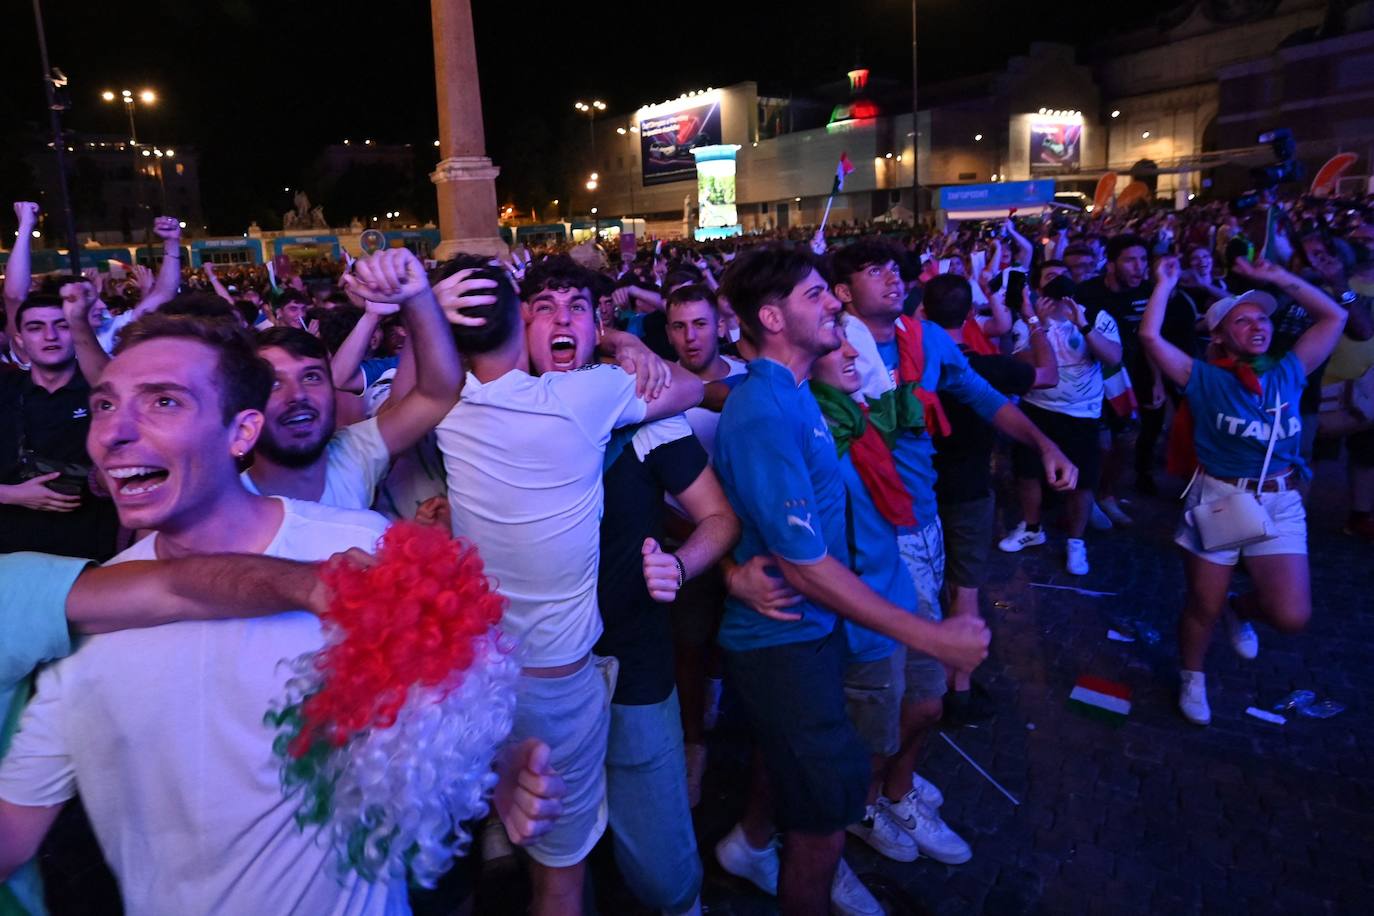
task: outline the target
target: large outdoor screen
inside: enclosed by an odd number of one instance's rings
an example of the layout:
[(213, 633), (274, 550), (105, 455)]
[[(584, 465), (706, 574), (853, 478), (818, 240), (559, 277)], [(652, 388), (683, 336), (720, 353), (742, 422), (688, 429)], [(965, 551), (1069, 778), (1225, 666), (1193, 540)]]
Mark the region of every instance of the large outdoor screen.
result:
[(1033, 121), (1030, 126), (1030, 164), (1032, 168), (1078, 168), (1080, 164), (1082, 129), (1081, 124), (1052, 121)]
[(717, 145), (722, 142), (721, 129), (720, 98), (718, 94), (695, 103), (685, 103), (683, 107), (666, 112), (649, 114), (639, 120), (643, 182), (646, 186), (694, 178), (696, 174), (696, 163), (691, 150), (699, 147)]

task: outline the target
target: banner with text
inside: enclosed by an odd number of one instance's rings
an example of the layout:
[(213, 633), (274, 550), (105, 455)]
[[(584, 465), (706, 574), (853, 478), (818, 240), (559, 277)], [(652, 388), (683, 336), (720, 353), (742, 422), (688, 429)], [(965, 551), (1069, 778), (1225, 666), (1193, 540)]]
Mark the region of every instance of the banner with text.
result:
[(645, 117), (639, 121), (643, 184), (646, 186), (694, 178), (696, 174), (696, 164), (692, 151), (696, 148), (721, 144), (721, 122), (720, 97), (715, 97), (675, 111)]

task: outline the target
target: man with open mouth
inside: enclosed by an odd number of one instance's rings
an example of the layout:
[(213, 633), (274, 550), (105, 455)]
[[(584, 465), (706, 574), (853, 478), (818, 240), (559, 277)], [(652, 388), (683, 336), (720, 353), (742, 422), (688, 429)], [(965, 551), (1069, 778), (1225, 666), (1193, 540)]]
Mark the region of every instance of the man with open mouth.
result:
[[(364, 298), (403, 295), (400, 305), (372, 301), (369, 307), (383, 314), (398, 312), (415, 345), (406, 349), (387, 407), (376, 416), (338, 430), (335, 424), (335, 389), (326, 348), (319, 339), (299, 328), (277, 326), (258, 335), (258, 351), (272, 366), (275, 380), (265, 413), (263, 433), (254, 452), (252, 465), (241, 477), (251, 492), (315, 501), (340, 508), (365, 509), (373, 505), (378, 484), (384, 479), (394, 457), (419, 441), (446, 415), (458, 398), (464, 378), (446, 321), (419, 261), (407, 249), (391, 249), (358, 262), (352, 284)], [(490, 281), (469, 281), (464, 291), (478, 295), (492, 285)]]
[[(628, 334), (610, 333), (604, 342), (621, 367), (593, 363), (597, 342), (590, 275), (568, 257), (555, 257), (530, 267), (519, 295), (501, 270), (477, 259), (478, 276), (496, 280), (496, 304), (472, 307), (457, 299), (445, 312), (485, 318), (481, 326), (455, 326), (454, 337), (468, 371), (462, 398), (438, 427), (437, 438), (445, 461), (454, 534), (468, 538), (481, 550), (486, 570), (510, 602), (502, 626), (521, 643), (522, 665), (513, 738), (540, 737), (552, 747), (551, 763), (564, 777), (568, 790), (561, 819), (548, 834), (529, 847), (533, 874), (533, 914), (580, 914), (586, 856), (605, 831), (607, 739), (615, 677), (615, 662), (592, 654), (603, 629), (597, 601), (599, 525), (603, 510), (602, 475), (606, 451), (617, 428), (680, 413), (700, 401), (702, 384), (683, 368), (664, 365)], [(473, 265), (469, 258), (442, 265), (441, 275)]]

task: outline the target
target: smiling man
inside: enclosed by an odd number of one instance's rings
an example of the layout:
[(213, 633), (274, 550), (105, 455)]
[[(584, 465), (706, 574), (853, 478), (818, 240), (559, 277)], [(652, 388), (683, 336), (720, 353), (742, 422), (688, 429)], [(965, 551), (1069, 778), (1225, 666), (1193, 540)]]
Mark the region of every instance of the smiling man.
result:
[(987, 630), (981, 620), (960, 617), (938, 624), (896, 605), (872, 589), (850, 570), (843, 481), (832, 435), (806, 382), (816, 360), (842, 345), (837, 323), (842, 308), (809, 252), (762, 245), (732, 263), (721, 287), (759, 350), (746, 379), (727, 399), (719, 427), (715, 466), (744, 531), (733, 558), (742, 565), (760, 556), (775, 562), (787, 584), (804, 598), (785, 615), (761, 615), (733, 594), (727, 602), (719, 638), (725, 651), (726, 669), (747, 714), (768, 774), (773, 805), (755, 794), (743, 822), (717, 846), (717, 859), (733, 874), (751, 875), (770, 857), (769, 840), (774, 822), (783, 832), (781, 867), (775, 880), (782, 913), (827, 913), (832, 894), (843, 900), (861, 896), (851, 871), (838, 870), (845, 828), (863, 818), (869, 779), (868, 755), (847, 718), (842, 683), (845, 636), (837, 620), (841, 617), (954, 665), (974, 669), (987, 654)]
[[(409, 912), (403, 884), (363, 881), (352, 871), (339, 875), (335, 853), (296, 825), (297, 799), (284, 796), (263, 713), (285, 695), (291, 661), (324, 645), (319, 620), (311, 613), (291, 612), (257, 619), (198, 620), (92, 636), (67, 658), (45, 670), (0, 771), (0, 880), (32, 855), (64, 803), (80, 790), (102, 850), (120, 882), (125, 911), (150, 914), (295, 912), (341, 914), (399, 914)], [(232, 551), (314, 562), (354, 548), (371, 549), (387, 524), (378, 514), (252, 494), (239, 481), (235, 465), (260, 434), (273, 374), (245, 333), (230, 323), (152, 314), (130, 325), (91, 397), (90, 450), (127, 527), (154, 532), (116, 558), (117, 563)], [(515, 758), (521, 786), (532, 786), (525, 763), (537, 748), (528, 743)]]
[(296, 327), (275, 327), (258, 335), (258, 351), (273, 367), (274, 381), (252, 467), (243, 473), (244, 484), (253, 492), (313, 501), (342, 508), (369, 509), (394, 456), (414, 445), (442, 419), (457, 400), (463, 379), (460, 362), (447, 325), (420, 262), (407, 249), (391, 249), (359, 260), (355, 266), (356, 288), (399, 298), (400, 306), (386, 306), (388, 312), (398, 311), (413, 341), (413, 370), (405, 375), (414, 382), (403, 395), (394, 390), (392, 402), (376, 416), (341, 429), (335, 427), (335, 389), (326, 348), (318, 338)]

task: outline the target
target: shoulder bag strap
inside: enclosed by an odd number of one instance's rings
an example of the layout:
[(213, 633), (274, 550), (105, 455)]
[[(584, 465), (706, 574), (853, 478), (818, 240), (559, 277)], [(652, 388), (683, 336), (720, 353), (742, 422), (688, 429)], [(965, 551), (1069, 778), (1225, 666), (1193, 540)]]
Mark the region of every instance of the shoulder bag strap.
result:
[(1262, 487), (1270, 465), (1278, 434), (1278, 430), (1281, 419), (1281, 413), (1282, 405), (1280, 399), (1281, 393), (1276, 391), (1275, 398), (1274, 417), (1272, 422), (1270, 435), (1261, 473), (1256, 488), (1257, 500), (1262, 492)]

